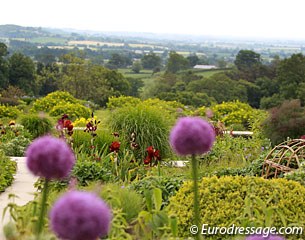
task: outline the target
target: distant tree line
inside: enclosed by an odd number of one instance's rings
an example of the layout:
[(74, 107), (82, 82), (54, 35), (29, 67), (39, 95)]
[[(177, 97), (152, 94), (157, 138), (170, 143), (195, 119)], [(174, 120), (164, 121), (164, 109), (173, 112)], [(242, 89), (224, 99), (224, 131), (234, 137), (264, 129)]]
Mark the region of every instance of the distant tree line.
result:
[[(250, 50), (240, 50), (235, 58), (233, 68), (213, 75), (209, 77), (203, 77), (196, 74), (192, 67), (197, 64), (205, 64), (206, 58), (192, 54), (186, 57), (174, 51), (167, 52), (167, 56), (161, 56), (153, 52), (140, 55), (134, 55), (129, 52), (114, 52), (109, 55), (109, 59), (105, 63), (100, 54), (87, 49), (83, 51), (78, 50), (67, 52), (58, 50), (58, 55), (54, 56), (52, 51), (48, 48), (42, 48), (40, 53), (33, 59), (23, 53), (14, 51), (10, 54), (5, 43), (0, 43), (0, 87), (3, 95), (7, 89), (15, 93), (17, 88), (26, 96), (42, 96), (57, 90), (64, 90), (81, 99), (92, 101), (102, 106), (106, 104), (108, 97), (112, 96), (127, 95), (146, 98), (155, 97), (166, 100), (176, 100), (186, 105), (198, 106), (209, 105), (226, 101), (239, 100), (257, 108), (269, 108), (278, 105), (287, 99), (300, 99), (302, 105), (305, 105), (305, 57), (301, 54), (295, 54), (282, 60), (276, 55), (270, 63), (263, 63), (260, 54)], [(143, 90), (144, 82), (137, 78), (126, 78), (114, 69), (128, 67), (136, 73), (144, 69), (152, 70), (152, 74), (164, 70)], [(88, 58), (89, 52), (95, 58)]]

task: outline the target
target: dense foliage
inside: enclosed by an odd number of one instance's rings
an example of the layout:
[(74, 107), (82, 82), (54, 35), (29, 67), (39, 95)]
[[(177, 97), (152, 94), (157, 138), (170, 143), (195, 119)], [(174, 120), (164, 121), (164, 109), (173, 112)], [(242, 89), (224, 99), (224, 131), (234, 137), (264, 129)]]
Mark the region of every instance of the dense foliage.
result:
[(281, 106), (270, 109), (270, 114), (263, 124), (263, 129), (266, 136), (271, 140), (274, 145), (278, 144), (284, 141), (288, 138), (299, 138), (305, 134), (304, 127), (305, 129), (305, 122), (304, 107), (302, 107), (299, 100), (294, 100), (290, 101), (285, 101)]
[[(211, 226), (230, 226), (233, 224), (237, 225), (262, 227), (268, 224), (277, 227), (287, 226), (292, 223), (297, 225), (302, 226), (305, 218), (303, 210), (305, 206), (305, 202), (302, 196), (305, 194), (305, 188), (298, 183), (282, 179), (266, 180), (254, 177), (213, 177), (211, 178), (203, 178), (199, 184), (200, 204), (200, 221)], [(192, 211), (192, 182), (186, 182), (174, 197), (170, 199), (169, 214), (174, 214), (178, 216), (179, 222), (179, 236), (189, 237), (189, 226), (191, 226), (194, 220), (189, 213)], [(210, 239), (221, 239), (216, 236), (210, 236)], [(268, 217), (270, 222), (265, 222)], [(266, 215), (268, 211), (271, 215)]]
[(5, 155), (3, 151), (0, 151), (0, 170), (1, 168), (0, 175), (0, 193), (4, 191), (6, 187), (10, 186), (14, 179), (14, 175), (16, 172), (17, 163), (11, 160), (10, 159), (10, 158)]

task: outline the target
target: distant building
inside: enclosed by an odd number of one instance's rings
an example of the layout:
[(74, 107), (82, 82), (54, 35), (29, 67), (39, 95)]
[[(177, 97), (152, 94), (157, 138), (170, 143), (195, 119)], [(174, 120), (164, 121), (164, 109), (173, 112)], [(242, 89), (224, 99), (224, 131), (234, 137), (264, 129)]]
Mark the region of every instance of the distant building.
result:
[(214, 65), (196, 65), (192, 68), (197, 69), (215, 69), (218, 68)]

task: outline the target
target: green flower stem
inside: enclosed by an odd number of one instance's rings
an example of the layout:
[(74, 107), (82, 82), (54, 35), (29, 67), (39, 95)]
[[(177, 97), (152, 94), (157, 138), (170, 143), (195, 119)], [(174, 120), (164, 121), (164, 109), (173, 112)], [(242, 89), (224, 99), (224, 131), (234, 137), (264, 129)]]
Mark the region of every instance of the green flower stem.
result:
[[(194, 214), (195, 220), (194, 224), (199, 228), (200, 228), (200, 220), (199, 203), (198, 185), (198, 163), (194, 154), (192, 156), (192, 170), (194, 193)], [(195, 236), (196, 240), (200, 239), (200, 235), (197, 233)]]
[(49, 180), (47, 179), (45, 179), (44, 186), (42, 191), (41, 208), (40, 215), (37, 223), (36, 236), (36, 240), (39, 240), (40, 236), (44, 226), (44, 222), (46, 211), (47, 201), (47, 197), (49, 189), (48, 190), (49, 184)]

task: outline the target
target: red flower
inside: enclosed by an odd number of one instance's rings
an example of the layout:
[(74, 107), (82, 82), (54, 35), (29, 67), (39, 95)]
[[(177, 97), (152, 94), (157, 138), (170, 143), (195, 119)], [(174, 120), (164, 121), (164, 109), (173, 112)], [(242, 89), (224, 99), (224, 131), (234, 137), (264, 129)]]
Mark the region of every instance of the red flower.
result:
[(147, 165), (151, 163), (152, 158), (149, 156), (147, 156), (144, 160), (144, 164)]
[(151, 159), (154, 155), (154, 150), (153, 146), (149, 146), (146, 150), (148, 154), (148, 155)]
[(111, 143), (110, 147), (109, 147), (111, 152), (115, 152), (119, 151), (120, 146), (120, 142), (115, 141)]
[(69, 120), (64, 120), (63, 126), (65, 127), (63, 128), (68, 128), (71, 124), (72, 126), (72, 122)]
[(67, 128), (68, 131), (72, 131), (73, 129), (73, 125), (71, 124), (72, 125), (68, 125)]
[(161, 160), (160, 151), (159, 150), (155, 150), (154, 152), (154, 156), (159, 162)]

